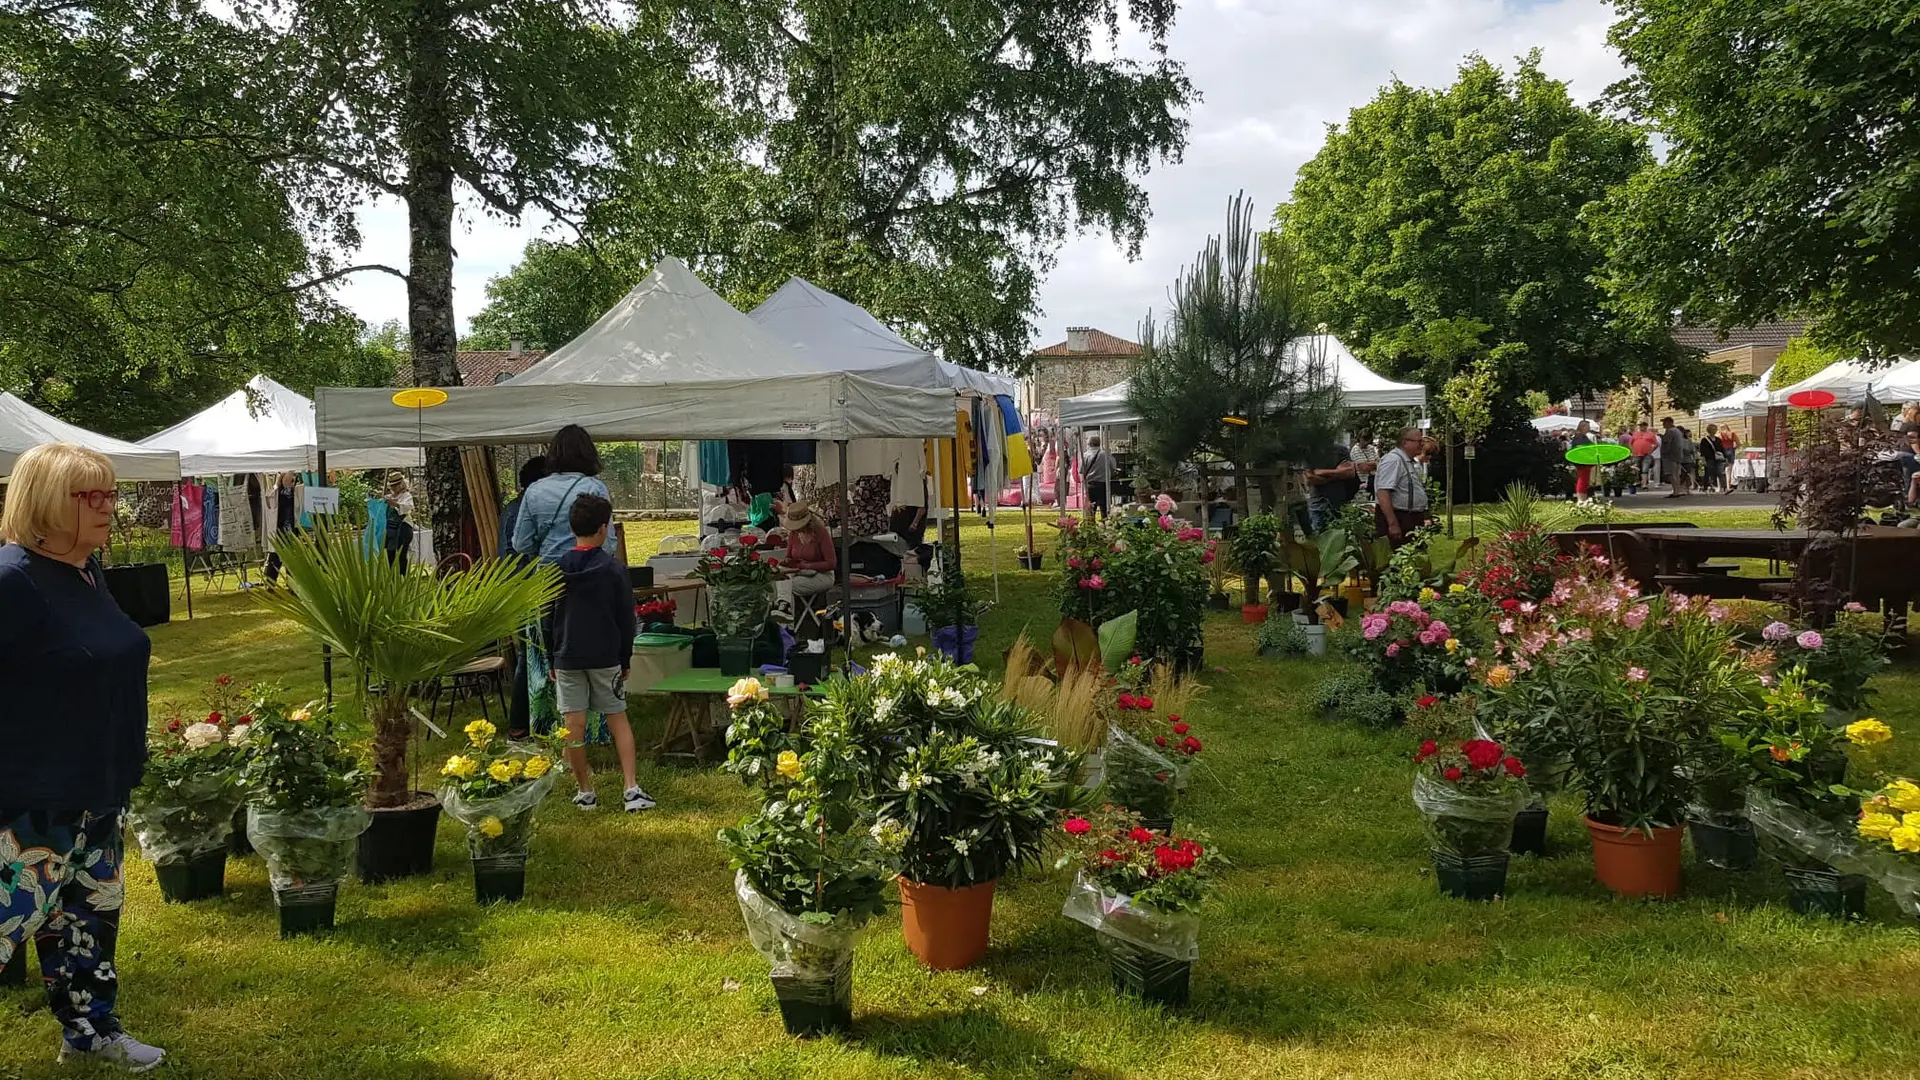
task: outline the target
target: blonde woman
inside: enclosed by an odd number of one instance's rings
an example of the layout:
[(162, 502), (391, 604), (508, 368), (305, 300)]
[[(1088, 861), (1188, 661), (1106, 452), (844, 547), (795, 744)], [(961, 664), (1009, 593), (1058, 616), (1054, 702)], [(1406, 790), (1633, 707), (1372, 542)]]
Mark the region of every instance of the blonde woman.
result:
[(0, 964), (31, 939), (36, 942), (49, 1005), (64, 1031), (58, 1059), (99, 1060), (140, 1072), (160, 1065), (165, 1052), (128, 1037), (115, 1014), (117, 984), (114, 959), (122, 897), (122, 812), (145, 767), (149, 637), (114, 604), (94, 553), (106, 544), (118, 493), (110, 461), (95, 451), (71, 444), (45, 444), (20, 456), (9, 479), (0, 527), (0, 692), (0, 849)]

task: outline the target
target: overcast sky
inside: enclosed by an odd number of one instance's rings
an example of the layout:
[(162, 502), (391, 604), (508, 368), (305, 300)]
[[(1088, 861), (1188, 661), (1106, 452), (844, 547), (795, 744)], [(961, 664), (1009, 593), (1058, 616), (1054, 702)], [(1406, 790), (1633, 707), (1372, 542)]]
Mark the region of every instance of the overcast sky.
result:
[[(1183, 62), (1204, 99), (1191, 112), (1189, 145), (1181, 164), (1157, 167), (1146, 179), (1154, 213), (1140, 259), (1129, 262), (1108, 238), (1088, 235), (1068, 243), (1044, 286), (1034, 346), (1062, 340), (1067, 325), (1090, 325), (1130, 339), (1148, 309), (1164, 304), (1168, 285), (1211, 233), (1222, 228), (1228, 198), (1244, 188), (1265, 212), (1287, 196), (1297, 167), (1319, 150), (1327, 123), (1341, 123), (1394, 75), (1416, 86), (1446, 85), (1467, 53), (1478, 52), (1504, 67), (1537, 45), (1547, 74), (1570, 82), (1576, 100), (1591, 101), (1622, 73), (1604, 40), (1613, 12), (1602, 0), (1203, 0), (1183, 6), (1170, 42), (1170, 55)], [(516, 225), (489, 219), (467, 208), (456, 233), (456, 311), (462, 331), (485, 302), (484, 282), (511, 269), (527, 240), (542, 234), (542, 220)], [(366, 273), (341, 290), (343, 300), (371, 324), (405, 317), (405, 297), (400, 283), (384, 275)], [(363, 260), (405, 265), (406, 220), (396, 203), (370, 209), (364, 222)]]

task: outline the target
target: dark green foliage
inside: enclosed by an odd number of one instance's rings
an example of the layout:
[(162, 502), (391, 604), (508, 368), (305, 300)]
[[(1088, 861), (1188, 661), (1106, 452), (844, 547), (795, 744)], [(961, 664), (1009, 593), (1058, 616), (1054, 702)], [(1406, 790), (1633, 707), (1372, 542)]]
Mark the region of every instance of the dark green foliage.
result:
[(1399, 700), (1379, 687), (1365, 668), (1347, 667), (1328, 675), (1314, 689), (1312, 708), (1325, 718), (1336, 722), (1371, 728), (1389, 728), (1398, 726), (1404, 721), (1404, 706)]

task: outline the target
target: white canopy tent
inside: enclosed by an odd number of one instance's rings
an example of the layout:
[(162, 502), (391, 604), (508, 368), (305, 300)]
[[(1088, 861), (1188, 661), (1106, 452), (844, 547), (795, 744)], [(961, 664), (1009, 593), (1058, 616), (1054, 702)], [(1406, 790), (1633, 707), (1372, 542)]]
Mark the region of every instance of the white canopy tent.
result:
[[(192, 476), (313, 470), (318, 468), (314, 402), (265, 376), (255, 376), (245, 387), (187, 419), (141, 441), (141, 446), (178, 453), (181, 475)], [(384, 446), (351, 450), (329, 457), (329, 468), (367, 469), (416, 467), (422, 462), (418, 448)]]
[(1909, 360), (1885, 372), (1872, 385), (1870, 391), (1875, 399), (1882, 402), (1897, 403), (1920, 402), (1920, 360)]
[[(1321, 354), (1332, 378), (1340, 388), (1344, 406), (1355, 410), (1426, 406), (1426, 389), (1423, 385), (1393, 382), (1371, 371), (1332, 334), (1304, 336), (1289, 343), (1289, 359), (1298, 361), (1315, 353)], [(1056, 407), (1060, 424), (1067, 427), (1088, 427), (1134, 423), (1141, 419), (1128, 403), (1130, 380), (1100, 390), (1059, 400)]]
[(1584, 418), (1561, 414), (1552, 414), (1534, 418), (1530, 422), (1536, 431), (1543, 433), (1577, 430)]
[(768, 439), (837, 441), (868, 438), (952, 436), (955, 426), (955, 391), (950, 387), (900, 386), (876, 377), (836, 370), (824, 354), (794, 348), (723, 300), (676, 259), (667, 258), (590, 328), (531, 368), (497, 386), (449, 389), (447, 403), (420, 411), (396, 406), (389, 390), (321, 388), (316, 397), (319, 446), (330, 454), (405, 441), (429, 445), (543, 443), (563, 424), (580, 423), (598, 440), (671, 439)]
[(905, 386), (944, 387), (985, 396), (1017, 394), (1017, 387), (1007, 377), (950, 363), (909, 342), (862, 307), (795, 276), (749, 314), (754, 321), (797, 350), (815, 357), (825, 369), (852, 372), (885, 383)]
[(1803, 391), (1822, 390), (1834, 394), (1836, 405), (1851, 406), (1862, 404), (1867, 399), (1869, 388), (1885, 373), (1858, 359), (1839, 361), (1804, 379), (1785, 387), (1770, 391), (1768, 401), (1771, 406), (1788, 406), (1790, 397)]
[(1772, 370), (1770, 366), (1752, 383), (1723, 398), (1701, 405), (1697, 415), (1703, 420), (1718, 420), (1765, 416), (1769, 406), (1769, 394), (1767, 383)]
[(180, 456), (172, 451), (148, 448), (95, 433), (55, 418), (7, 392), (0, 392), (0, 480), (10, 475), (19, 456), (35, 446), (52, 442), (74, 443), (104, 454), (113, 465), (117, 481), (176, 481), (181, 475)]

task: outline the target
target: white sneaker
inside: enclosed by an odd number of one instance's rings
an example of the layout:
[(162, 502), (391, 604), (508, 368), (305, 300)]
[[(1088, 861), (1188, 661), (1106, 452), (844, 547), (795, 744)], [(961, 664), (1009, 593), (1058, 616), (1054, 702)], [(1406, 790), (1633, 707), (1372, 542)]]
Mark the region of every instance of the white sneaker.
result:
[(572, 800), (573, 804), (582, 811), (591, 811), (597, 809), (597, 794), (591, 790), (577, 792)]
[(657, 804), (642, 788), (637, 785), (626, 790), (623, 795), (625, 811), (629, 813), (639, 812), (654, 808)]
[(162, 1049), (144, 1044), (122, 1032), (109, 1037), (105, 1045), (97, 1050), (81, 1050), (68, 1045), (63, 1038), (57, 1061), (62, 1064), (70, 1062), (103, 1062), (115, 1065), (128, 1073), (144, 1073), (160, 1066), (165, 1061), (165, 1053)]

